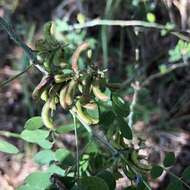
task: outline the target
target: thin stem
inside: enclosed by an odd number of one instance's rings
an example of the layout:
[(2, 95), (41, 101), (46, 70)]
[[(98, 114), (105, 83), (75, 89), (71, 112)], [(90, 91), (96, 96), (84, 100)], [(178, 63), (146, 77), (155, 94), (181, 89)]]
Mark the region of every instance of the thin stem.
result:
[(167, 26), (156, 23), (150, 23), (145, 21), (135, 20), (108, 20), (94, 19), (94, 20), (87, 22), (83, 24), (75, 24), (66, 28), (62, 30), (63, 32), (66, 31), (70, 31), (80, 29), (88, 28), (98, 26), (124, 26), (122, 27), (130, 26), (137, 26), (141, 27), (150, 28), (161, 30), (165, 30), (169, 31), (172, 35), (177, 36), (177, 37), (186, 41), (190, 41), (190, 37), (189, 37), (185, 35), (180, 31), (175, 30), (177, 29), (169, 30), (168, 30)]
[(119, 152), (107, 141), (108, 140), (104, 138), (106, 137), (103, 137), (98, 134), (93, 130), (92, 129), (91, 127), (81, 120), (81, 118), (76, 114), (75, 113), (73, 110), (70, 110), (70, 112), (72, 115), (76, 115), (75, 116), (85, 128), (89, 133), (90, 135), (91, 136), (98, 140), (100, 142), (105, 145), (105, 146), (113, 155), (117, 155)]
[(34, 63), (35, 64), (39, 63), (38, 62), (38, 61), (35, 55), (34, 54), (33, 50), (30, 48), (25, 44), (24, 44), (15, 32), (10, 24), (1, 17), (0, 18), (0, 24), (5, 31), (7, 32), (11, 39), (15, 41), (15, 43), (16, 43), (21, 47), (22, 47), (28, 56)]
[(0, 88), (6, 85), (19, 77), (27, 72), (33, 65), (32, 63), (30, 66), (29, 66), (21, 72), (18, 74), (5, 81), (1, 82), (0, 83)]
[(170, 67), (168, 68), (167, 69), (164, 73), (159, 72), (152, 75), (147, 78), (141, 85), (141, 87), (143, 87), (149, 84), (151, 81), (161, 77), (167, 74), (168, 74), (173, 71), (179, 68), (185, 67), (190, 65), (189, 64), (185, 62), (184, 63), (180, 63), (174, 64)]
[(189, 185), (179, 177), (177, 176), (176, 175), (165, 168), (163, 168), (167, 173), (181, 182), (189, 189), (190, 189), (190, 185)]
[(11, 137), (17, 138), (21, 138), (20, 134), (7, 131), (0, 131), (0, 136)]
[(128, 116), (128, 125), (131, 129), (133, 126), (133, 122), (134, 108), (137, 102), (138, 91), (140, 90), (139, 83), (139, 82), (134, 83), (136, 84), (132, 84), (132, 86), (134, 90), (134, 92), (132, 102), (130, 106), (130, 112)]
[(78, 180), (80, 176), (79, 169), (79, 155), (78, 140), (77, 125), (76, 117), (77, 116), (73, 115), (74, 124), (75, 130), (75, 136), (76, 150), (76, 159), (77, 165), (76, 163), (77, 173), (77, 178)]
[(1, 17), (0, 18), (0, 25), (8, 34), (11, 39), (23, 49), (29, 59), (32, 60), (33, 63), (37, 69), (41, 72), (45, 74), (47, 74), (47, 73), (40, 65), (37, 59), (37, 57), (33, 50), (24, 43), (22, 41), (13, 29), (11, 25)]

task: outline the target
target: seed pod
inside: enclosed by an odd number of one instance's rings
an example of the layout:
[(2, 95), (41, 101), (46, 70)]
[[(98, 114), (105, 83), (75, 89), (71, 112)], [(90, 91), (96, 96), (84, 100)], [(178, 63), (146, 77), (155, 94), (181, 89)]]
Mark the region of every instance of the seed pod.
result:
[(85, 96), (89, 96), (91, 88), (92, 78), (92, 74), (89, 74), (85, 75), (84, 79), (82, 81), (82, 92)]
[(65, 86), (61, 89), (59, 98), (60, 104), (61, 105), (63, 109), (67, 110), (68, 108), (68, 106), (65, 99), (67, 90), (68, 88), (68, 86)]
[(82, 121), (89, 125), (96, 124), (100, 121), (99, 120), (92, 117), (84, 110), (82, 109), (81, 104), (79, 99), (76, 103), (76, 111), (78, 115)]
[(56, 106), (55, 97), (52, 97), (49, 102), (49, 106), (51, 110), (56, 110)]
[(141, 163), (138, 159), (138, 155), (136, 151), (134, 149), (131, 153), (131, 160), (134, 165), (140, 169), (149, 171), (150, 169), (151, 171), (152, 166)]
[(102, 101), (108, 101), (109, 100), (109, 96), (108, 96), (103, 92), (101, 91), (100, 86), (98, 81), (96, 81), (92, 86), (92, 90), (95, 96)]
[(77, 81), (73, 79), (73, 80), (70, 81), (68, 85), (68, 88), (65, 95), (65, 100), (67, 105), (70, 106), (73, 104), (75, 92), (77, 83), (79, 83)]
[(37, 85), (32, 94), (32, 97), (35, 99), (39, 99), (41, 95), (44, 90), (52, 81), (52, 77), (50, 76), (45, 76), (45, 78), (44, 76), (38, 85)]
[(94, 102), (91, 102), (87, 103), (81, 106), (83, 107), (90, 110), (96, 110), (97, 108), (97, 104)]
[(43, 122), (46, 127), (52, 130), (54, 129), (54, 125), (52, 121), (52, 118), (50, 116), (50, 101), (48, 100), (44, 105), (42, 109), (41, 115), (42, 119)]
[(54, 76), (54, 79), (56, 83), (62, 83), (67, 81), (71, 79), (71, 75), (69, 74), (58, 74)]
[(42, 100), (46, 102), (47, 101), (49, 97), (48, 93), (48, 89), (45, 89), (42, 93), (40, 97), (41, 99)]

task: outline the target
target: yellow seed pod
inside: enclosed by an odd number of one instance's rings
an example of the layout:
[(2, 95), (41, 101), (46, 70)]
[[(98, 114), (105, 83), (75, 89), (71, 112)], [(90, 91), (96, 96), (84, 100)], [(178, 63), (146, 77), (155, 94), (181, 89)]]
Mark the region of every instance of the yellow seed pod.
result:
[(73, 79), (73, 80), (70, 81), (68, 85), (68, 88), (65, 95), (65, 100), (68, 106), (71, 106), (73, 104), (75, 92), (77, 83), (79, 83), (77, 81)]
[(76, 111), (78, 115), (82, 121), (89, 125), (97, 124), (99, 121), (99, 120), (92, 117), (84, 110), (83, 110), (79, 99), (76, 103)]
[(91, 102), (87, 103), (81, 106), (83, 107), (90, 110), (94, 110), (98, 109), (97, 106), (98, 105), (94, 102)]
[(65, 99), (66, 94), (68, 87), (69, 86), (65, 86), (61, 89), (59, 97), (60, 106), (61, 105), (63, 109), (67, 110), (68, 108), (68, 106)]
[(109, 96), (108, 96), (104, 93), (102, 92), (98, 83), (96, 83), (92, 85), (92, 90), (95, 96), (96, 97), (102, 101), (108, 101), (109, 100)]
[(51, 112), (50, 107), (50, 101), (48, 100), (44, 105), (42, 109), (41, 114), (42, 120), (45, 126), (49, 129), (53, 130), (54, 129), (54, 125), (52, 121), (52, 118), (50, 116), (50, 110)]
[(46, 102), (47, 101), (49, 97), (48, 93), (48, 89), (45, 89), (42, 93), (40, 97), (41, 99), (42, 100)]
[(61, 83), (67, 81), (71, 79), (71, 75), (69, 74), (58, 74), (54, 76), (54, 79), (56, 83)]

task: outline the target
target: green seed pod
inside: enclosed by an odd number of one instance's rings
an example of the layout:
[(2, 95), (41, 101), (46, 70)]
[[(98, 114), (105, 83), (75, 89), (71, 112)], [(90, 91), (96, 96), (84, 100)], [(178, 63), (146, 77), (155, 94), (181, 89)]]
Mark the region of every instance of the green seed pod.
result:
[(68, 87), (69, 86), (65, 86), (61, 89), (59, 97), (60, 106), (61, 105), (63, 109), (67, 110), (68, 108), (68, 106), (65, 99), (66, 94)]
[(42, 100), (46, 102), (47, 101), (49, 97), (48, 93), (48, 89), (45, 89), (42, 93), (40, 97), (41, 99)]
[(97, 80), (92, 86), (92, 90), (95, 96), (96, 97), (102, 101), (108, 101), (110, 97), (106, 95), (106, 94), (101, 91), (99, 82)]
[(76, 103), (76, 111), (78, 115), (82, 121), (89, 125), (97, 124), (99, 121), (99, 120), (92, 117), (84, 110), (82, 109), (81, 104), (79, 99)]
[(55, 99), (56, 98), (52, 97), (49, 102), (49, 106), (51, 110), (56, 110), (56, 104)]
[(52, 118), (50, 116), (50, 101), (48, 100), (44, 105), (42, 109), (42, 110), (41, 114), (42, 120), (45, 126), (49, 129), (53, 130), (54, 129), (54, 125), (52, 121)]
[(68, 106), (71, 106), (73, 104), (75, 92), (76, 90), (76, 86), (78, 82), (77, 81), (73, 79), (74, 80), (72, 80), (69, 82), (67, 92), (66, 90), (65, 100)]
[(94, 102), (88, 102), (90, 103), (83, 104), (82, 107), (83, 107), (90, 110), (96, 110), (97, 108), (97, 104)]
[(58, 74), (54, 76), (54, 79), (56, 83), (62, 83), (67, 81), (71, 79), (71, 74)]

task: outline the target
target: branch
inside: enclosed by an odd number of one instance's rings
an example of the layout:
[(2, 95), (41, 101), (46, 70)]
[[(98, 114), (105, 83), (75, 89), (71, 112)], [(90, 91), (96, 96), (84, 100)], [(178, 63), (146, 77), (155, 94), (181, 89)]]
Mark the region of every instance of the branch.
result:
[(19, 77), (28, 71), (33, 65), (28, 66), (25, 70), (24, 70), (18, 74), (5, 81), (1, 82), (0, 83), (0, 88), (6, 85), (12, 81)]
[(98, 26), (119, 26), (124, 27), (128, 26), (130, 27), (132, 26), (150, 28), (161, 30), (165, 30), (169, 31), (172, 35), (177, 36), (177, 37), (186, 41), (190, 41), (190, 37), (189, 37), (185, 35), (180, 31), (179, 31), (176, 29), (169, 30), (167, 27), (167, 26), (156, 23), (152, 23), (144, 21), (136, 20), (106, 20), (97, 19), (90, 21), (83, 24), (77, 24), (71, 25), (61, 31), (63, 32), (70, 31), (80, 29), (88, 28)]
[(138, 92), (140, 89), (139, 83), (137, 80), (136, 83), (131, 85), (133, 87), (134, 91), (132, 102), (130, 106), (130, 112), (128, 116), (128, 125), (131, 129), (133, 126), (133, 122), (134, 108), (137, 102)]
[[(1, 17), (0, 18), (0, 25), (8, 34), (11, 39), (18, 45), (23, 49), (29, 59), (32, 60), (33, 63), (36, 68), (41, 72), (45, 74), (47, 74), (47, 73), (40, 65), (37, 59), (37, 57), (33, 50), (24, 43), (22, 41), (13, 29), (11, 25)], [(23, 70), (22, 75), (24, 72)], [(14, 76), (13, 78), (15, 78)]]
[(184, 63), (180, 63), (174, 64), (170, 67), (168, 68), (167, 69), (164, 73), (158, 72), (160, 73), (156, 73), (154, 74), (149, 76), (141, 85), (141, 87), (143, 87), (147, 85), (153, 80), (161, 77), (179, 68), (189, 66), (189, 64), (185, 62)]
[(11, 137), (17, 138), (21, 138), (20, 134), (7, 131), (0, 131), (0, 136)]
[(0, 24), (4, 30), (8, 33), (9, 37), (23, 49), (29, 58), (30, 59), (31, 59), (34, 64), (38, 64), (38, 61), (35, 55), (34, 54), (33, 50), (30, 48), (25, 44), (24, 44), (15, 32), (10, 24), (1, 17), (0, 18)]

